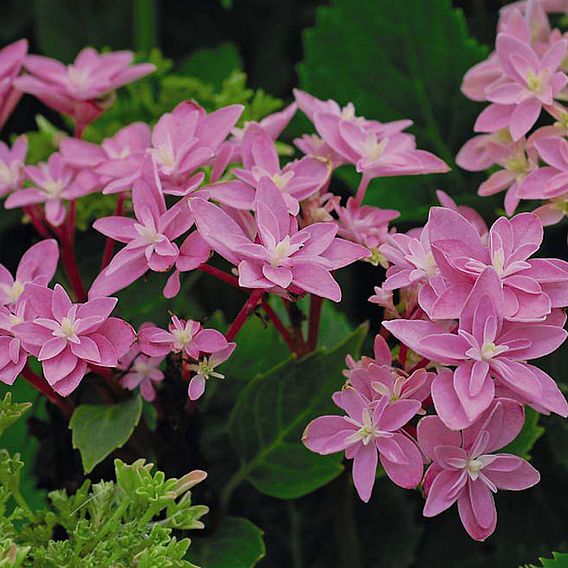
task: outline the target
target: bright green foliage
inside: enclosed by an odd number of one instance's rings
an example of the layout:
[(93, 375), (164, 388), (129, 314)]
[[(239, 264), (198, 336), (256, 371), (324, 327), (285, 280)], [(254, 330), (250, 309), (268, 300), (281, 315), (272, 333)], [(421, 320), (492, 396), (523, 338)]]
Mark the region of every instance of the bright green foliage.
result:
[(241, 461), (240, 468), (226, 486), (224, 496), (226, 502), (230, 497), (231, 491), (245, 479), (261, 492), (278, 498), (291, 499), (305, 495), (324, 485), (340, 473), (342, 456), (336, 455), (322, 457), (309, 452), (301, 443), (302, 432), (310, 420), (331, 410), (331, 394), (341, 388), (345, 356), (350, 352), (356, 358), (368, 328), (363, 324), (332, 349), (326, 350), (322, 349), (298, 361), (294, 358), (251, 380), (240, 393), (230, 417), (229, 430), (232, 442)]
[(23, 415), (32, 405), (31, 403), (12, 403), (12, 396), (11, 392), (7, 392), (4, 397), (4, 399), (0, 401), (0, 436), (2, 436), (3, 432)]
[(568, 568), (568, 554), (564, 553), (560, 553), (552, 552), (553, 559), (539, 558), (540, 562), (542, 566), (528, 565), (524, 568)]
[(401, 2), (386, 0), (360, 0), (355, 11), (352, 0), (333, 0), (330, 6), (318, 8), (315, 28), (304, 33), (305, 58), (299, 67), (302, 88), (319, 97), (335, 99), (344, 104), (352, 100), (359, 114), (382, 121), (410, 118), (415, 122), (411, 130), (417, 137), (419, 146), (433, 151), (455, 169), (446, 176), (420, 176), (376, 181), (367, 194), (369, 204), (400, 209), (407, 220), (423, 219), (426, 206), (434, 202), (433, 190), (443, 186), (454, 192), (470, 192), (461, 172), (454, 167), (454, 155), (471, 132), (474, 119), (480, 108), (460, 95), (459, 88), (464, 72), (486, 56), (486, 49), (469, 36), (462, 11), (452, 9), (450, 0), (408, 0)]
[(205, 568), (252, 568), (265, 554), (265, 547), (262, 536), (263, 532), (247, 519), (242, 518), (226, 517), (212, 534), (204, 538), (199, 538), (192, 542), (191, 558), (197, 562)]
[[(190, 489), (205, 477), (202, 472), (192, 472), (179, 479), (166, 479), (165, 475), (141, 459), (130, 465), (115, 459), (116, 481), (93, 484), (88, 480), (71, 496), (64, 489), (49, 493), (50, 509), (32, 511), (20, 494), (19, 473), (23, 465), (18, 454), (12, 456), (4, 449), (0, 453), (0, 531), (2, 538), (0, 545), (0, 567), (68, 568), (139, 567), (190, 568), (194, 565), (185, 559), (190, 542), (187, 538), (179, 540), (172, 534), (174, 529), (188, 530), (204, 528), (200, 518), (208, 512), (208, 506), (192, 505)], [(11, 404), (8, 395), (1, 404), (1, 418), (21, 415), (23, 405)], [(54, 529), (65, 536), (54, 539)]]
[(525, 422), (522, 429), (517, 438), (502, 450), (500, 451), (516, 454), (526, 459), (530, 459), (530, 451), (538, 439), (544, 434), (545, 430), (543, 427), (538, 425), (540, 415), (536, 411), (529, 407), (525, 407)]
[(69, 425), (72, 432), (72, 446), (80, 451), (84, 470), (88, 473), (114, 450), (122, 446), (128, 441), (140, 419), (142, 410), (142, 402), (140, 397), (136, 396), (122, 403), (111, 405), (100, 405), (84, 404), (77, 407), (72, 416)]

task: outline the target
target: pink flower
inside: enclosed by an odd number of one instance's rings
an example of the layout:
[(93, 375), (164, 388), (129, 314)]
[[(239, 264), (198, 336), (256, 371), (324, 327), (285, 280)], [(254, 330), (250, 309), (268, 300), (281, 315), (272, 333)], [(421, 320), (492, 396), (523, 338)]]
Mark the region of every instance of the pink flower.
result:
[(518, 140), (528, 132), (537, 121), (543, 106), (550, 106), (568, 83), (568, 77), (558, 69), (566, 54), (568, 41), (563, 39), (552, 44), (543, 56), (539, 56), (531, 46), (510, 34), (500, 33), (497, 37), (497, 55), (500, 65), (507, 76), (507, 80), (489, 86), (486, 91), (487, 99), (492, 103), (479, 115), (474, 128), (479, 132), (494, 132), (504, 127), (508, 127), (514, 140)]
[[(118, 368), (126, 372), (120, 380), (120, 385), (129, 390), (134, 390), (140, 387), (140, 392), (143, 398), (150, 402), (154, 401), (156, 397), (155, 385), (161, 383), (164, 379), (164, 375), (160, 369), (160, 365), (165, 357), (150, 357), (141, 352), (139, 343), (135, 343), (125, 355), (118, 361)], [(149, 327), (153, 324), (142, 324), (141, 329)]]
[(10, 309), (4, 306), (0, 306), (0, 381), (8, 385), (12, 385), (24, 367), (27, 361), (28, 354), (22, 345), (21, 339), (13, 328), (26, 320), (29, 314), (27, 307), (27, 302), (22, 301)]
[(90, 297), (108, 295), (124, 288), (139, 278), (149, 270), (160, 272), (169, 271), (175, 264), (179, 256), (179, 249), (174, 241), (189, 229), (193, 223), (187, 201), (183, 199), (167, 210), (163, 195), (156, 182), (141, 180), (135, 181), (132, 196), (135, 218), (113, 216), (99, 219), (93, 224), (94, 228), (106, 236), (126, 244), (113, 258), (108, 267), (104, 269), (94, 281), (89, 293)]
[(4, 143), (0, 141), (0, 197), (17, 190), (21, 188), (24, 180), (24, 168), (28, 145), (27, 137), (23, 135), (17, 138), (11, 149)]
[(24, 297), (36, 314), (33, 319), (14, 326), (13, 330), (19, 338), (27, 351), (37, 357), (42, 364), (44, 377), (54, 390), (63, 396), (67, 396), (76, 389), (87, 371), (88, 365), (114, 368), (132, 345), (135, 335), (130, 325), (121, 319), (109, 317), (117, 302), (117, 298), (98, 298), (82, 304), (73, 304), (64, 289), (58, 283), (53, 290), (36, 284), (27, 284)]
[(150, 143), (150, 128), (146, 124), (138, 122), (121, 129), (113, 137), (104, 139), (100, 145), (75, 138), (69, 137), (64, 138), (60, 145), (60, 153), (65, 163), (80, 171), (86, 169), (99, 177), (98, 184), (103, 187), (103, 193), (107, 194), (120, 192), (131, 188), (134, 182), (140, 177), (143, 161)]
[(477, 230), (482, 240), (487, 238), (489, 230), (482, 216), (473, 208), (466, 206), (458, 206), (456, 203), (448, 194), (441, 190), (436, 190), (436, 195), (441, 206), (456, 211), (471, 223)]
[(345, 159), (336, 152), (326, 143), (324, 139), (317, 135), (313, 134), (305, 134), (301, 137), (294, 139), (294, 143), (306, 156), (319, 159), (330, 163), (333, 170), (337, 168), (345, 163)]
[(395, 320), (382, 323), (393, 335), (420, 355), (443, 365), (451, 365), (457, 367), (453, 374), (446, 369), (440, 371), (432, 385), (432, 396), (438, 415), (449, 428), (458, 429), (472, 425), (489, 406), (495, 397), (495, 383), (513, 393), (514, 397), (532, 405), (541, 412), (555, 412), (563, 416), (568, 416), (568, 405), (553, 379), (536, 367), (525, 362), (529, 360), (539, 358), (556, 350), (566, 339), (567, 333), (562, 327), (565, 321), (565, 315), (553, 313), (546, 321), (530, 323), (505, 322), (505, 294), (496, 271), (488, 266), (477, 280), (461, 312), (457, 331), (449, 332), (443, 327), (428, 321), (414, 320)]
[(154, 71), (156, 66), (147, 63), (136, 65), (131, 65), (134, 56), (132, 52), (124, 51), (100, 54), (92, 48), (85, 48), (77, 56), (73, 64), (67, 66), (55, 60), (43, 56), (31, 55), (24, 60), (24, 67), (29, 74), (15, 80), (14, 85), (22, 91), (35, 96), (45, 104), (56, 111), (69, 116), (74, 120), (79, 130), (97, 118), (109, 105), (109, 96), (113, 91)]
[(567, 306), (568, 296), (565, 292), (568, 275), (568, 264), (557, 259), (529, 259), (539, 249), (543, 236), (542, 222), (534, 215), (529, 213), (519, 214), (511, 219), (499, 218), (490, 229), (486, 246), (473, 225), (456, 212), (445, 208), (431, 208), (428, 225), (429, 229), (429, 239), (434, 257), (445, 283), (436, 287), (420, 297), (421, 306), (432, 319), (452, 319), (458, 317), (466, 299), (477, 279), (487, 266), (493, 266), (504, 288), (505, 298), (505, 317), (512, 320), (527, 321), (542, 319), (550, 312), (551, 308)]
[(243, 168), (236, 168), (231, 171), (239, 179), (221, 182), (209, 187), (212, 197), (231, 207), (247, 210), (253, 210), (256, 192), (262, 179), (268, 177), (281, 192), (291, 215), (297, 215), (300, 209), (299, 202), (313, 195), (325, 185), (329, 178), (330, 168), (328, 164), (318, 159), (307, 157), (287, 164), (281, 169), (277, 151), (274, 143), (266, 132), (258, 125), (248, 125), (241, 146), (241, 150), (243, 161)]
[(553, 199), (562, 196), (568, 192), (568, 141), (564, 138), (556, 136), (554, 137), (540, 138), (534, 141), (534, 145), (542, 160), (549, 165), (539, 168), (528, 176), (520, 186), (518, 192), (519, 197), (526, 199)]
[(370, 206), (358, 206), (353, 198), (349, 198), (345, 207), (339, 206), (336, 207), (339, 228), (338, 235), (349, 240), (363, 245), (372, 251), (376, 251), (387, 240), (389, 232), (388, 223), (400, 215), (399, 211), (382, 209)]
[(378, 458), (390, 479), (399, 486), (409, 489), (416, 487), (420, 481), (423, 471), (422, 457), (414, 441), (400, 429), (419, 411), (420, 402), (413, 400), (400, 400), (389, 404), (389, 397), (383, 396), (372, 408), (352, 387), (348, 387), (334, 396), (334, 401), (348, 416), (322, 416), (309, 423), (304, 432), (302, 440), (307, 448), (322, 455), (345, 451), (346, 458), (353, 459), (353, 480), (360, 498), (365, 502), (369, 501), (375, 480)]
[(57, 242), (52, 239), (47, 239), (39, 242), (29, 248), (24, 254), (21, 259), (14, 278), (11, 274), (4, 266), (0, 264), (0, 305), (16, 305), (19, 301), (27, 285), (31, 283), (41, 286), (47, 286), (52, 279), (56, 271), (59, 258), (59, 250)]
[(25, 189), (20, 189), (9, 195), (5, 202), (5, 207), (9, 209), (18, 208), (41, 203), (45, 203), (45, 215), (48, 222), (55, 227), (59, 226), (64, 222), (66, 213), (65, 200), (73, 200), (92, 192), (93, 188), (91, 175), (82, 176), (75, 174), (74, 170), (65, 164), (59, 153), (53, 153), (47, 161), (36, 166), (28, 166), (24, 169), (26, 175), (35, 186)]
[(220, 109), (208, 115), (200, 106), (193, 102), (186, 101), (177, 105), (173, 111), (163, 115), (155, 126), (152, 133), (152, 142), (150, 152), (157, 167), (158, 174), (162, 182), (164, 193), (174, 195), (186, 195), (193, 191), (202, 183), (204, 176), (202, 172), (194, 173), (196, 169), (208, 163), (220, 149), (222, 143), (241, 115), (244, 107), (240, 105), (231, 105)]
[(385, 314), (387, 314), (391, 317), (399, 318), (399, 314), (394, 304), (393, 297), (393, 292), (385, 290), (383, 287), (375, 286), (374, 288), (374, 292), (368, 299), (369, 302), (377, 305), (381, 307), (385, 310)]
[(170, 353), (183, 353), (194, 360), (198, 360), (201, 353), (213, 354), (227, 348), (228, 344), (223, 334), (213, 329), (204, 329), (200, 323), (192, 320), (181, 320), (173, 314), (167, 331), (154, 326), (148, 326), (141, 329), (139, 335), (140, 350), (151, 357), (162, 357)]
[(27, 40), (23, 39), (4, 47), (0, 51), (0, 131), (17, 104), (22, 94), (18, 89), (14, 88), (14, 81), (20, 73), (23, 61), (27, 54), (28, 44)]
[(260, 180), (256, 195), (256, 223), (258, 227), (258, 242), (254, 242), (232, 218), (220, 208), (200, 198), (192, 199), (191, 206), (198, 230), (205, 241), (222, 256), (239, 267), (239, 285), (248, 288), (272, 289), (276, 287), (294, 292), (309, 292), (338, 302), (341, 298), (341, 289), (329, 272), (369, 256), (367, 249), (351, 242), (336, 238), (338, 227), (333, 223), (316, 223), (298, 231), (296, 220), (290, 216), (283, 194), (267, 176)]
[(316, 113), (314, 123), (318, 132), (329, 145), (346, 160), (356, 166), (357, 171), (362, 173), (368, 179), (383, 177), (403, 175), (416, 175), (432, 173), (444, 173), (450, 170), (446, 163), (429, 152), (416, 149), (415, 139), (412, 135), (399, 132), (395, 132), (383, 135), (368, 129), (353, 121), (343, 120), (332, 114)]
[(524, 422), (524, 413), (521, 405), (509, 399), (497, 399), (494, 404), (483, 416), (477, 424), (461, 432), (449, 430), (437, 416), (423, 417), (418, 425), (418, 440), (420, 448), (432, 463), (425, 474), (423, 485), (427, 497), (424, 509), (424, 516), (431, 517), (438, 515), (457, 502), (460, 519), (468, 534), (475, 540), (483, 541), (495, 531), (497, 517), (493, 495), (499, 490), (524, 490), (540, 482), (539, 472), (522, 458), (511, 454), (499, 454), (493, 453), (516, 438)]
[(188, 386), (188, 395), (191, 401), (199, 399), (204, 393), (207, 381), (211, 378), (224, 379), (224, 375), (215, 370), (217, 366), (221, 365), (229, 358), (236, 347), (236, 343), (230, 341), (226, 347), (218, 351), (214, 352), (209, 356), (203, 356), (197, 363), (193, 363), (188, 366), (189, 370), (194, 372), (195, 374), (191, 379)]

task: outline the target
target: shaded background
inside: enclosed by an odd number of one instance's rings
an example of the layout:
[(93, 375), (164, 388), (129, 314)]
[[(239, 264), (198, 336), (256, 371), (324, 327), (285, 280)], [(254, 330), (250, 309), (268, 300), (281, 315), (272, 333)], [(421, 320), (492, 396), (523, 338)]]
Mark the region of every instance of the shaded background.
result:
[[(473, 116), (482, 108), (466, 101), (458, 92), (460, 74), (485, 53), (479, 45), (463, 47), (463, 60), (449, 59), (453, 38), (434, 33), (434, 26), (443, 25), (441, 11), (418, 14), (423, 5), (436, 5), (436, 1), (400, 0), (382, 16), (386, 28), (367, 29), (365, 11), (373, 2), (356, 0), (342, 2), (344, 36), (334, 37), (334, 19), (317, 8), (328, 3), (315, 0), (165, 0), (153, 2), (146, 0), (0, 0), (0, 46), (24, 36), (30, 40), (30, 50), (69, 62), (84, 45), (147, 52), (156, 46), (181, 69), (195, 51), (229, 42), (248, 78), (248, 84), (289, 102), (292, 88), (300, 85), (321, 96), (336, 97), (340, 102), (355, 101), (362, 112), (380, 120), (391, 118), (383, 101), (398, 95), (393, 73), (380, 74), (381, 57), (384, 51), (396, 65), (398, 50), (404, 51), (404, 42), (396, 43), (406, 32), (426, 35), (440, 50), (440, 60), (454, 62), (456, 66), (440, 66), (422, 79), (440, 123), (441, 141), (436, 139), (427, 121), (419, 121), (420, 108), (413, 97), (402, 110), (415, 121), (418, 145), (438, 152), (444, 146), (452, 155), (470, 135)], [(296, 568), (321, 566), (401, 568), (410, 567), (442, 568), (513, 567), (554, 551), (568, 551), (568, 471), (568, 428), (557, 418), (541, 419), (547, 431), (534, 446), (531, 454), (544, 479), (539, 486), (520, 495), (502, 492), (497, 499), (499, 522), (495, 535), (485, 544), (473, 543), (465, 534), (454, 509), (433, 520), (424, 521), (420, 515), (422, 500), (418, 494), (401, 490), (379, 479), (371, 503), (365, 506), (344, 493), (344, 484), (334, 483), (305, 498), (286, 503), (284, 516), (281, 503), (258, 494), (244, 494), (237, 503), (240, 512), (266, 531), (268, 556), (260, 565), (268, 567), (292, 566)], [(434, 204), (433, 189), (438, 183), (461, 202), (480, 206), (488, 221), (493, 221), (501, 200), (479, 200), (474, 196), (480, 177), (455, 171), (447, 178), (385, 182), (372, 204), (398, 207), (406, 212), (398, 226), (402, 231), (424, 221), (428, 205)], [(376, 329), (378, 320), (365, 301), (371, 288), (379, 279), (376, 269), (360, 265), (343, 277), (349, 300), (342, 305), (354, 323), (371, 318)], [(482, 44), (493, 45), (498, 8), (506, 2), (483, 0), (458, 0), (452, 4), (464, 10), (470, 34)], [(18, 214), (2, 212), (0, 216), (0, 261), (12, 268), (31, 241), (31, 231), (19, 224)], [(65, 478), (64, 458), (56, 459), (61, 443), (39, 420), (31, 425), (34, 437), (41, 439), (47, 466), (35, 469), (45, 489), (56, 483), (57, 474)], [(60, 126), (59, 119), (30, 97), (25, 97), (2, 133), (2, 139), (35, 128), (35, 115), (40, 111)], [(548, 229), (543, 255), (566, 258), (565, 226)], [(542, 363), (559, 381), (565, 381), (566, 349)], [(220, 291), (213, 286), (195, 300), (206, 313), (219, 303)], [(462, 116), (451, 125), (444, 124), (445, 96), (452, 99)], [(19, 432), (10, 443), (34, 449), (29, 432)], [(375, 34), (369, 59), (358, 59), (367, 52), (364, 34)], [(289, 128), (288, 139), (306, 125), (300, 117)], [(327, 34), (331, 37), (328, 50), (318, 50), (316, 43)], [(237, 309), (231, 297), (223, 297), (223, 305), (229, 313)], [(355, 543), (356, 548), (332, 545), (330, 539)], [(316, 37), (303, 32), (316, 24), (322, 24)], [(356, 525), (348, 540), (345, 530), (354, 517)], [(416, 13), (405, 23), (404, 9)], [(46, 472), (56, 462), (60, 469)], [(443, 95), (436, 95), (436, 80)]]

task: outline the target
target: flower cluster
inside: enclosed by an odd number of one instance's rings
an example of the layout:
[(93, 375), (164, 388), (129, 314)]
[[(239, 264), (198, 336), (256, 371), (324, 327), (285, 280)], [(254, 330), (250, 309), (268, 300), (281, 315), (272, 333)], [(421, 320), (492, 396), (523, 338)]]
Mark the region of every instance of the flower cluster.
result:
[[(512, 216), (522, 200), (542, 202), (534, 211), (547, 226), (558, 223), (566, 216), (568, 199), (568, 109), (565, 105), (568, 93), (568, 41), (558, 29), (551, 28), (549, 13), (568, 11), (565, 3), (529, 0), (514, 3), (502, 9), (499, 20), (496, 49), (486, 60), (476, 65), (467, 72), (462, 83), (462, 92), (471, 100), (490, 103), (479, 116), (475, 124), (475, 131), (481, 133), (467, 142), (457, 156), (457, 165), (469, 171), (495, 170), (479, 188), (478, 195), (487, 196), (506, 191), (504, 203), (507, 214)], [(540, 127), (543, 113), (546, 125)]]
[[(489, 230), (466, 208), (459, 210), (442, 196), (448, 207), (432, 207), (427, 225), (417, 232), (391, 234), (379, 250), (389, 264), (384, 283), (369, 300), (384, 307), (389, 320), (383, 322), (383, 334), (376, 337), (374, 358), (348, 359), (347, 383), (332, 399), (348, 415), (319, 417), (307, 426), (304, 436), (306, 447), (323, 454), (345, 450), (346, 458), (353, 458), (353, 478), (361, 499), (368, 501), (376, 475), (378, 453), (382, 467), (393, 482), (408, 489), (421, 485), (427, 497), (423, 515), (433, 517), (457, 502), (462, 522), (473, 539), (483, 540), (495, 530), (496, 516), (492, 495), (497, 489), (520, 490), (539, 482), (538, 472), (521, 458), (507, 454), (492, 454), (515, 438), (524, 423), (524, 404), (541, 413), (568, 416), (568, 404), (553, 378), (529, 362), (555, 351), (566, 339), (564, 307), (568, 306), (568, 263), (557, 259), (530, 258), (539, 249), (543, 236), (542, 222), (531, 212), (497, 220)], [(385, 338), (391, 335), (401, 343), (395, 367)], [(400, 289), (400, 303), (395, 307), (392, 291)], [(431, 410), (435, 412), (416, 421), (415, 417)], [(423, 477), (423, 461), (432, 463)]]

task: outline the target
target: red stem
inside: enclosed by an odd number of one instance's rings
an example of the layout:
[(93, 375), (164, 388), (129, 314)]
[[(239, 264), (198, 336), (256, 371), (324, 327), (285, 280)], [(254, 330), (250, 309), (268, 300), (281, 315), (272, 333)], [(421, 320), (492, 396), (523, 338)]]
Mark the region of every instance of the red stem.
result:
[(47, 397), (49, 401), (59, 407), (63, 414), (68, 418), (70, 417), (73, 411), (73, 404), (68, 400), (66, 400), (58, 395), (45, 380), (39, 376), (26, 364), (21, 373), (22, 376), (40, 392)]
[(228, 284), (235, 287), (240, 288), (238, 281), (236, 277), (221, 270), (210, 265), (206, 264), (202, 264), (196, 268), (198, 270), (205, 273), (210, 275)]
[(24, 211), (30, 219), (30, 221), (38, 234), (44, 239), (51, 238), (48, 230), (43, 223), (41, 217), (38, 216), (33, 205), (24, 207)]
[(363, 173), (357, 190), (355, 198), (355, 205), (360, 206), (364, 198), (369, 184), (371, 180)]
[[(107, 237), (103, 254), (100, 270), (102, 271), (110, 262), (112, 258), (114, 249), (115, 241), (111, 237)], [(115, 209), (115, 216), (120, 216), (122, 215), (125, 198), (124, 192), (119, 194), (116, 204)]]
[(302, 350), (296, 344), (292, 336), (279, 317), (274, 311), (266, 299), (262, 301), (262, 306), (266, 314), (282, 337), (286, 343), (290, 351), (293, 353), (299, 354)]
[(309, 327), (308, 332), (308, 340), (307, 344), (308, 352), (316, 350), (319, 331), (323, 303), (323, 299), (317, 295), (311, 294), (310, 301)]
[(255, 289), (250, 295), (231, 325), (226, 335), (227, 341), (232, 341), (245, 323), (248, 317), (254, 310), (264, 294), (264, 290), (260, 289)]

